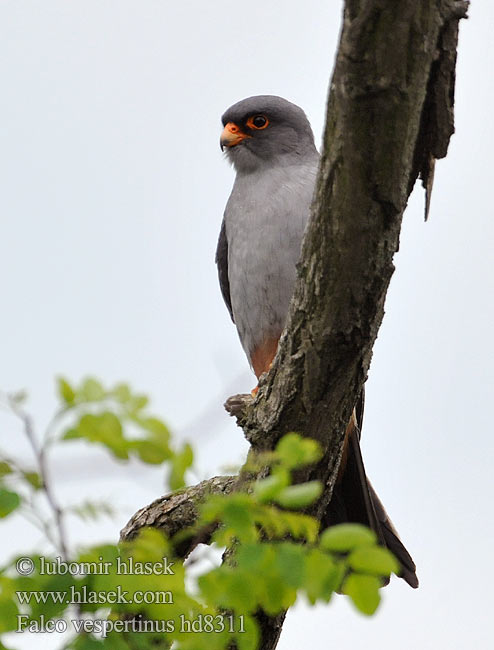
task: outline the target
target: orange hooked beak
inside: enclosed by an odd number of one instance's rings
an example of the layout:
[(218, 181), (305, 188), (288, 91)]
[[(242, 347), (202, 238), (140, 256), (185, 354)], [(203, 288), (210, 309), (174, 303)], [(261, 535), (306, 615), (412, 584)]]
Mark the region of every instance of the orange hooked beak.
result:
[(220, 146), (222, 151), (225, 147), (230, 147), (234, 146), (238, 144), (242, 141), (250, 136), (245, 133), (233, 122), (228, 122), (225, 126), (221, 135), (220, 142)]

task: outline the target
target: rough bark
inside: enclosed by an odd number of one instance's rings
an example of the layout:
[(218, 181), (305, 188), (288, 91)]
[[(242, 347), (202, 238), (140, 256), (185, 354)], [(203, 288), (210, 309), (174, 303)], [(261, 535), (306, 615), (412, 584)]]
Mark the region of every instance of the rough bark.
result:
[[(208, 543), (211, 534), (213, 529), (204, 530), (199, 534), (191, 536), (185, 532), (192, 527), (198, 518), (198, 507), (208, 495), (217, 494), (228, 494), (235, 488), (238, 480), (238, 476), (220, 476), (203, 481), (197, 485), (183, 490), (160, 497), (147, 506), (136, 512), (121, 532), (121, 541), (133, 539), (143, 527), (153, 527), (162, 530), (168, 538), (175, 538), (175, 550), (178, 556), (185, 559), (198, 543)], [(177, 542), (179, 535), (183, 530), (186, 534)]]
[[(453, 126), (453, 101), (458, 23), (466, 15), (467, 1), (444, 0), (346, 0), (343, 25), (329, 96), (322, 158), (310, 223), (304, 240), (297, 283), (286, 328), (272, 370), (261, 380), (259, 393), (254, 401), (243, 395), (230, 399), (226, 407), (237, 419), (254, 451), (270, 449), (285, 432), (296, 430), (319, 441), (325, 453), (320, 464), (300, 473), (300, 480), (320, 479), (327, 488), (311, 512), (321, 520), (329, 504), (340, 460), (345, 427), (367, 376), (373, 347), (384, 312), (384, 300), (394, 268), (393, 255), (398, 249), (402, 215), (416, 180), (420, 175), (426, 188), (426, 215), (429, 204), (435, 158), (445, 157)], [(147, 507), (154, 512), (149, 519), (144, 508), (135, 518), (131, 531), (142, 525), (156, 525), (172, 530), (180, 520), (177, 509), (162, 511), (159, 501)], [(276, 648), (284, 616), (258, 618), (262, 631), (262, 650)], [(197, 502), (197, 487), (182, 493), (181, 498)], [(229, 478), (228, 489), (239, 489), (242, 485)]]

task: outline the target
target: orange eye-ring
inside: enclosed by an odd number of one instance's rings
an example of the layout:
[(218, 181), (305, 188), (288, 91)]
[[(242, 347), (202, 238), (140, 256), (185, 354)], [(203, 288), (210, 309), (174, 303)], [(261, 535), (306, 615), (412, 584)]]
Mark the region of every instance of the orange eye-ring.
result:
[(266, 128), (270, 124), (268, 119), (265, 115), (260, 114), (249, 117), (246, 123), (249, 128), (259, 130)]

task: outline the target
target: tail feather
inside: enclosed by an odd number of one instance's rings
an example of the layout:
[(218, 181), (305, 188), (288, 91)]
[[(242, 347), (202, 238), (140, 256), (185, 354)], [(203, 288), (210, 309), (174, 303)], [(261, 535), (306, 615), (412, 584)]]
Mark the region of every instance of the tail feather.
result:
[(370, 527), (376, 534), (380, 544), (388, 548), (395, 555), (401, 566), (399, 577), (403, 578), (411, 587), (418, 588), (418, 582), (415, 565), (410, 555), (400, 539), (384, 507), (367, 478), (360, 449), (360, 432), (358, 426), (355, 424), (347, 429), (346, 449), (343, 467), (334, 490), (332, 499), (327, 516), (327, 523), (331, 525), (344, 522), (350, 522), (361, 523)]
[(384, 539), (385, 545), (389, 548), (399, 561), (401, 566), (401, 571), (400, 576), (413, 588), (418, 588), (419, 582), (416, 573), (416, 566), (411, 556), (401, 541), (397, 532), (383, 505), (371, 484), (367, 481), (369, 490)]

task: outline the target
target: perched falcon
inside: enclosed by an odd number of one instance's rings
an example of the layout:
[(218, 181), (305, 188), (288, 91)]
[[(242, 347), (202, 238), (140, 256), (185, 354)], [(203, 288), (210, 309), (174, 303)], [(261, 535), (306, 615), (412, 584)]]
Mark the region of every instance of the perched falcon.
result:
[[(284, 328), (296, 278), (296, 267), (300, 254), (303, 235), (309, 215), (319, 161), (311, 128), (303, 109), (277, 96), (255, 96), (243, 100), (230, 107), (222, 117), (223, 129), (220, 144), (236, 171), (235, 182), (225, 210), (216, 255), (221, 291), (245, 352), (257, 377), (268, 371), (276, 353), (279, 339)], [(328, 515), (328, 524), (346, 521), (359, 522), (372, 527), (382, 544), (390, 548), (401, 563), (401, 575), (413, 588), (418, 586), (414, 563), (404, 546), (366, 476), (362, 460), (359, 441), (363, 410), (363, 393), (347, 427), (342, 464)]]

